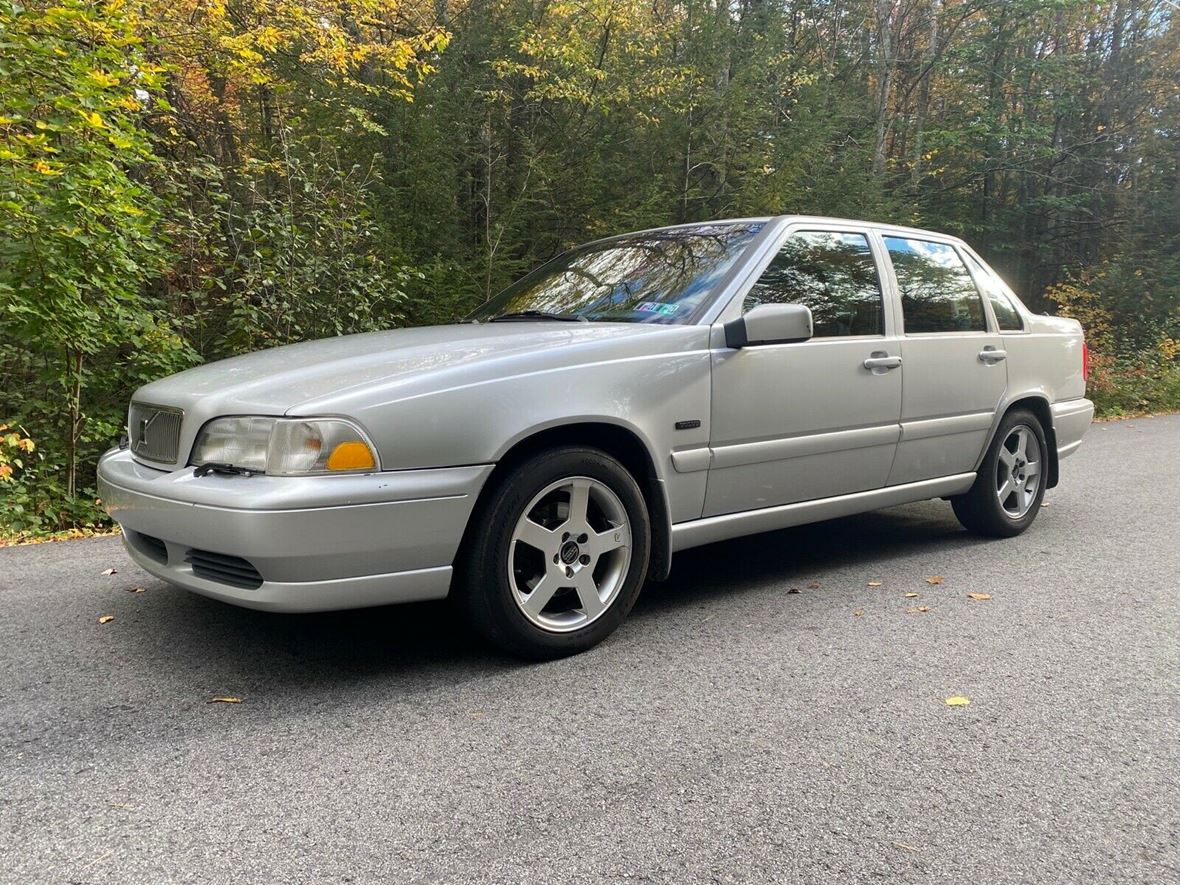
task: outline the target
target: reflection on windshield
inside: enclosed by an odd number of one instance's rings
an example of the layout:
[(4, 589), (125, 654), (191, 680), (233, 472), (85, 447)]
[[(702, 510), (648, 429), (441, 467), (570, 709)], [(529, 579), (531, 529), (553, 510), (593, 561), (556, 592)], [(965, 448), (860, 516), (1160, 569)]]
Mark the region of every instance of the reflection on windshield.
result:
[(705, 302), (715, 285), (733, 265), (764, 225), (755, 222), (701, 225), (652, 231), (569, 251), (518, 281), (483, 305), (468, 318), (483, 321), (507, 314), (538, 312), (614, 322), (675, 323), (687, 321)]

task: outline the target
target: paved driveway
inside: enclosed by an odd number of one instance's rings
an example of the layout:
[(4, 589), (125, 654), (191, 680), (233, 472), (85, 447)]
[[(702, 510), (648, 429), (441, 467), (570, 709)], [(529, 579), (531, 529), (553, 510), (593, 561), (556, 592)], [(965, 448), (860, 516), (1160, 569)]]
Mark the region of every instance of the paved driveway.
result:
[[(236, 609), (165, 587), (133, 567), (114, 538), (0, 550), (0, 880), (8, 882), (587, 882), (840, 882), (871, 880), (1002, 882), (1180, 881), (1180, 415), (1095, 426), (1031, 531), (1016, 540), (988, 543), (961, 532), (947, 504), (932, 502), (706, 547), (681, 556), (671, 581), (647, 589), (629, 623), (607, 644), (581, 657), (544, 665), (523, 665), (491, 656), (453, 628), (445, 605), (429, 605), (319, 616), (277, 616)], [(239, 696), (241, 704), (209, 704), (214, 696)], [(970, 706), (946, 706), (954, 694), (969, 697)]]

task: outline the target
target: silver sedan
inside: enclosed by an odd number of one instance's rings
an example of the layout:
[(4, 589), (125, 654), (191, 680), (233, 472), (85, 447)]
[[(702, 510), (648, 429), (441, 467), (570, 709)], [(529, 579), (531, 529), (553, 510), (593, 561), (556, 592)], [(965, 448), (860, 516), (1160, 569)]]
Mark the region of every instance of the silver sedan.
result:
[(1077, 449), (1094, 409), (1085, 396), (1087, 349), (1076, 321), (1031, 314), (977, 254), (956, 238), (925, 231), (837, 219), (785, 216), (700, 223), (627, 234), (572, 249), (516, 282), (461, 323), (304, 342), (202, 366), (139, 388), (130, 404), (127, 444), (104, 455), (99, 467), (100, 493), (136, 563), (171, 584), (235, 604), (284, 612), (327, 610), (452, 597), (480, 633), (510, 652), (542, 659), (587, 649), (619, 627), (647, 580), (667, 577), (674, 551), (719, 540), (926, 498), (948, 498), (965, 527), (1004, 537), (1026, 530), (1059, 475), (1059, 460)]

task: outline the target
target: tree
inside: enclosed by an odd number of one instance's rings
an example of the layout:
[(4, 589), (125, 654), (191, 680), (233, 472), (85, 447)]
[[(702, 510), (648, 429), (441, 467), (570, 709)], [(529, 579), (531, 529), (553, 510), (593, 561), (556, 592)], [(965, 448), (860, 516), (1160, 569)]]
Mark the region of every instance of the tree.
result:
[[(63, 453), (64, 494), (68, 502), (78, 496), (81, 447), (110, 431), (92, 426), (87, 381), (94, 372), (110, 372), (128, 361), (127, 344), (147, 354), (151, 374), (183, 365), (187, 349), (164, 317), (154, 313), (145, 288), (167, 266), (168, 252), (158, 228), (163, 206), (145, 180), (156, 160), (142, 120), (162, 105), (159, 69), (148, 61), (144, 47), (117, 1), (98, 5), (73, 0), (22, 7), (9, 0), (0, 0), (0, 74), (6, 82), (0, 120), (0, 339), (4, 346), (6, 402), (2, 411), (9, 415), (37, 415), (39, 432), (53, 434), (46, 449)], [(35, 381), (32, 387), (9, 386), (13, 376)]]

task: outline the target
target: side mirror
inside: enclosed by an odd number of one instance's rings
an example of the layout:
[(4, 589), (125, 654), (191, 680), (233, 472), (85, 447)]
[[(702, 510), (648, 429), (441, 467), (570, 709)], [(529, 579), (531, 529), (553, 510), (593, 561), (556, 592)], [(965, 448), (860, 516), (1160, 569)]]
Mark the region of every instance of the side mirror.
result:
[(724, 325), (727, 346), (734, 348), (759, 345), (798, 342), (810, 339), (813, 333), (813, 321), (810, 309), (803, 304), (764, 304), (753, 308), (743, 316)]

